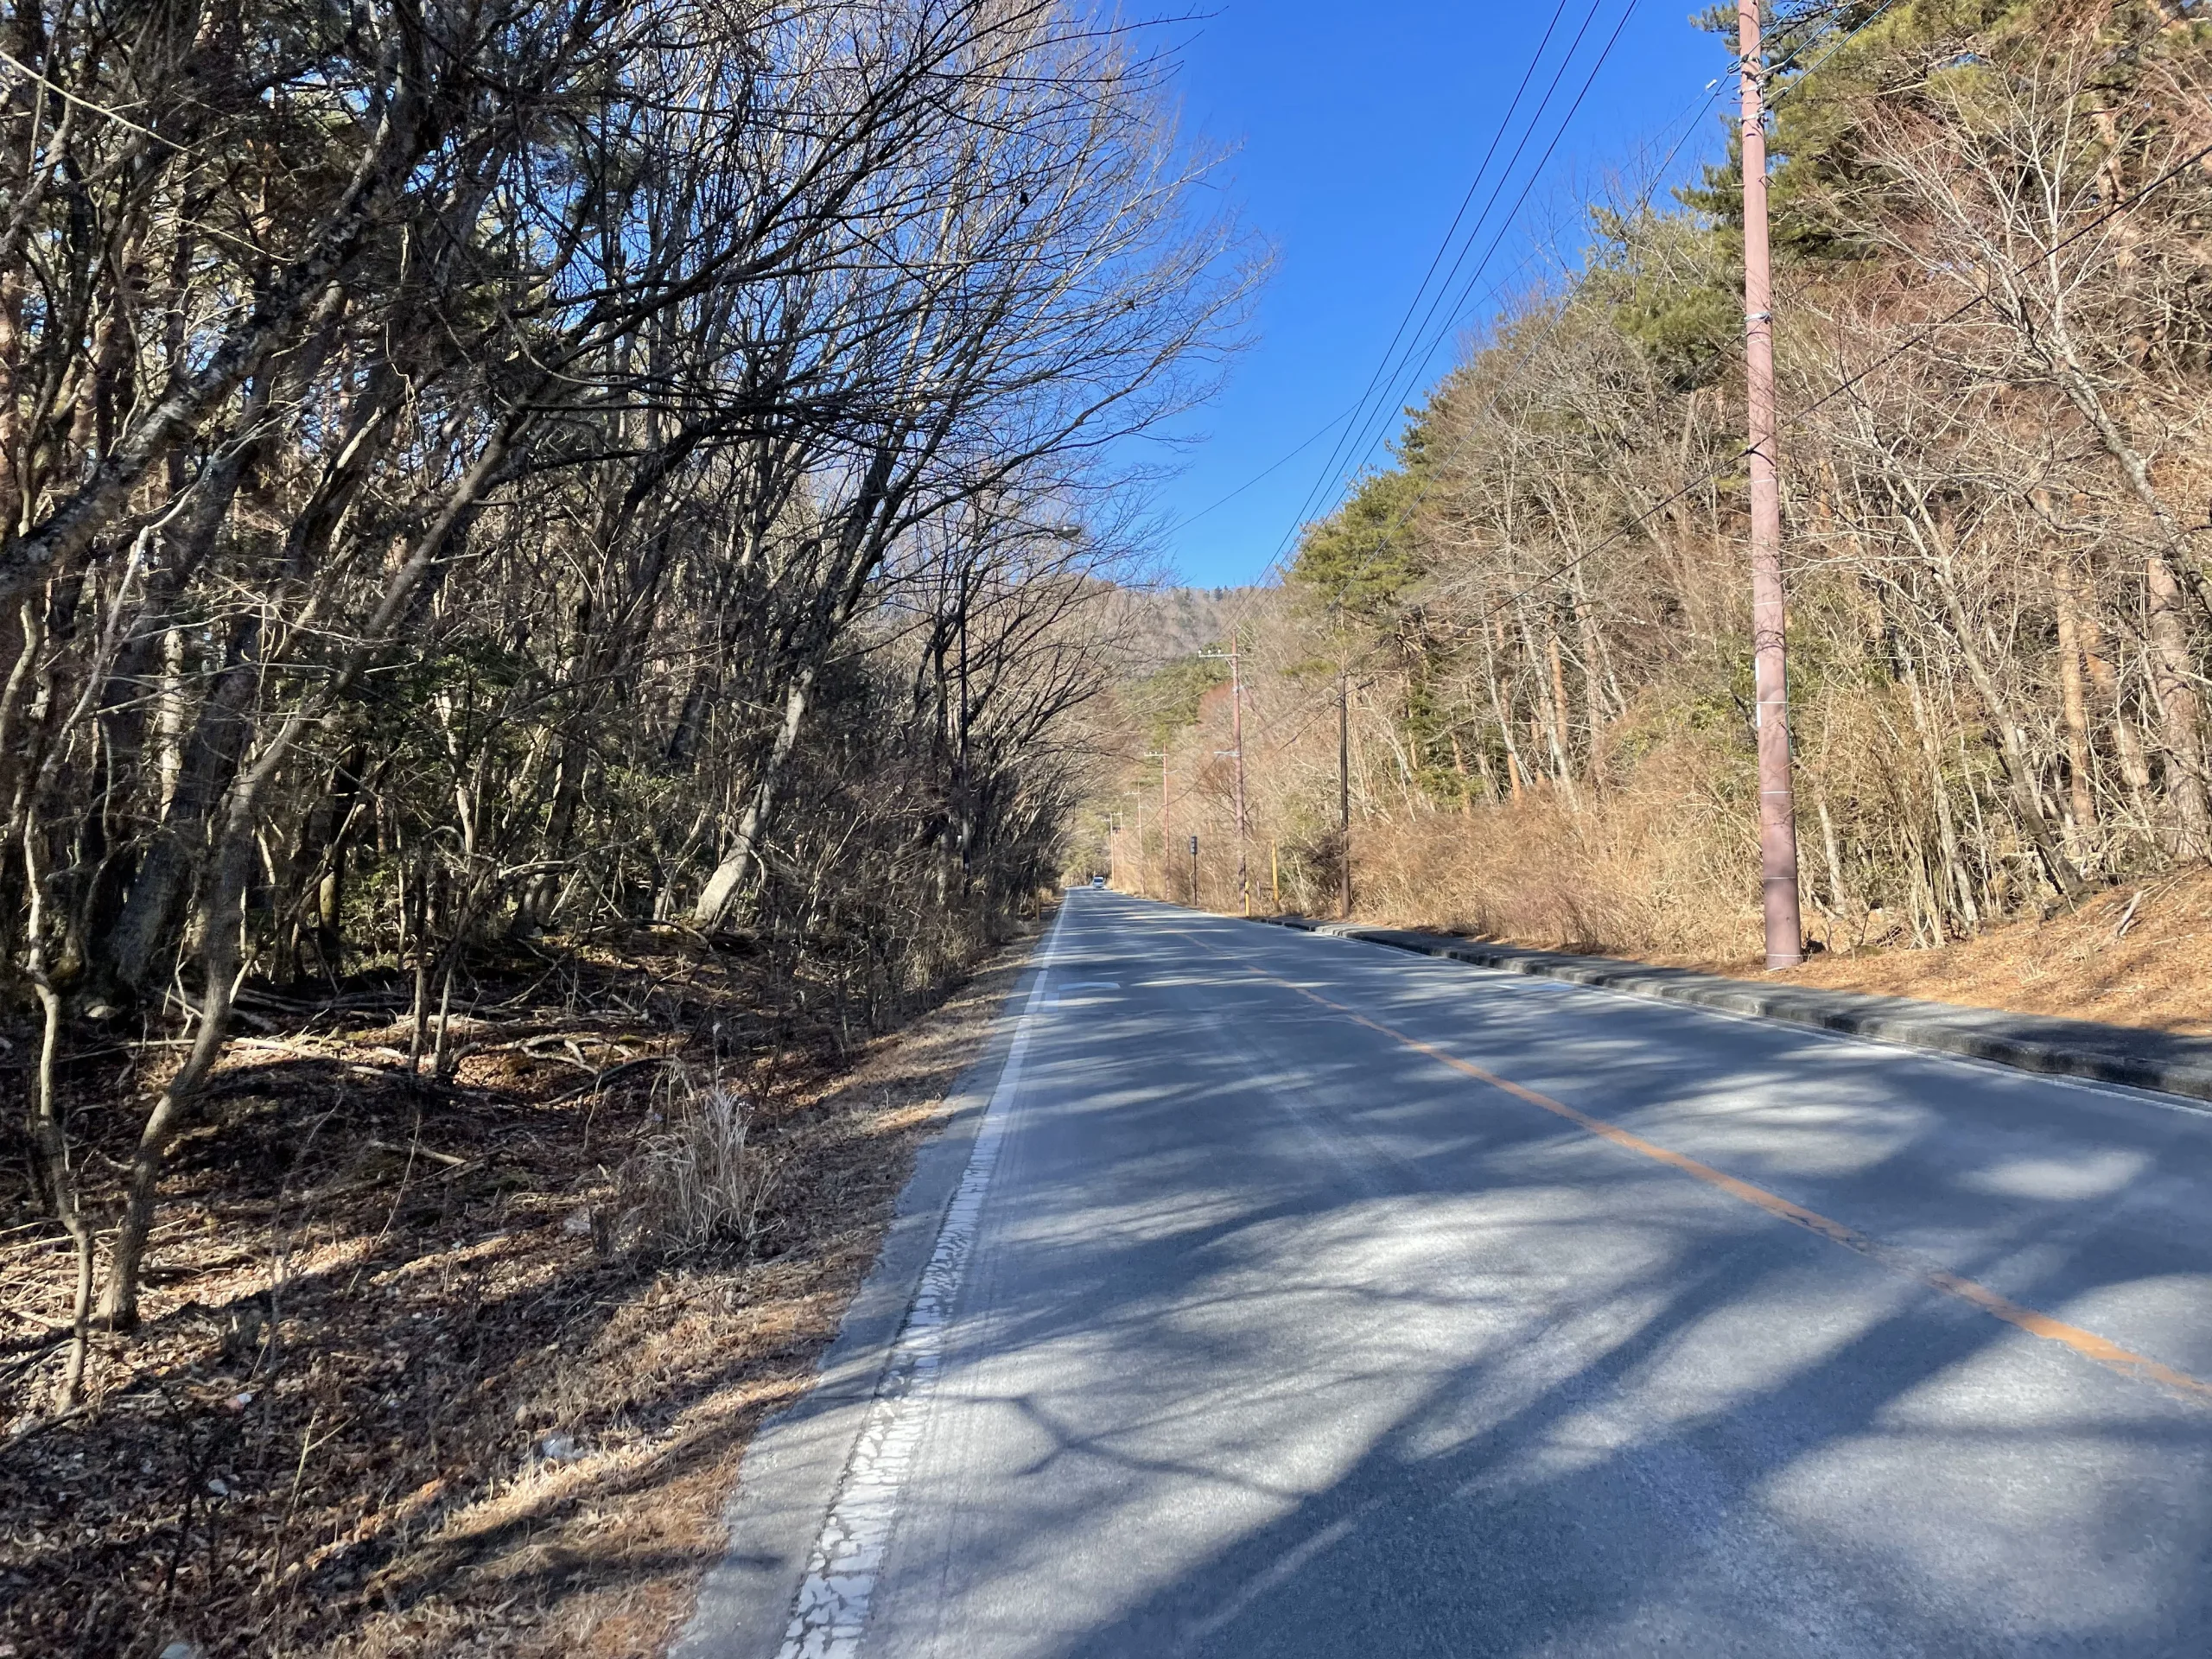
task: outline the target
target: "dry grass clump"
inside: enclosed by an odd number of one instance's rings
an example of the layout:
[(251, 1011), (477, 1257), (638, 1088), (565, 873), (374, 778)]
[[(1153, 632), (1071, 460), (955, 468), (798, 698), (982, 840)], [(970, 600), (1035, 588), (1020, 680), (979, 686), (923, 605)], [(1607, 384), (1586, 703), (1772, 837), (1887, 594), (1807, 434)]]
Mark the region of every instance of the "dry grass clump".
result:
[(661, 1127), (645, 1135), (618, 1175), (619, 1230), (622, 1243), (672, 1255), (733, 1249), (749, 1255), (760, 1235), (764, 1211), (775, 1180), (772, 1155), (753, 1137), (753, 1108), (739, 1091), (719, 1082), (701, 1083), (690, 1069), (675, 1065), (663, 1076)]

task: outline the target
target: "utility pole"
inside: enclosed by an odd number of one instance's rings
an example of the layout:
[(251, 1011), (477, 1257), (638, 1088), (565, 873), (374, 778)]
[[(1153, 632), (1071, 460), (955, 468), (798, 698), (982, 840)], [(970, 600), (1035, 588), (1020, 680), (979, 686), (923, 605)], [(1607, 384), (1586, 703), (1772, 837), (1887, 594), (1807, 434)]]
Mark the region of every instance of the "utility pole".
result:
[(1144, 827), (1142, 821), (1144, 804), (1142, 796), (1135, 796), (1135, 876), (1137, 896), (1147, 897), (1146, 887)]
[[(1242, 740), (1240, 658), (1236, 629), (1232, 627), (1228, 652), (1200, 652), (1199, 657), (1218, 660), (1225, 657), (1231, 670), (1232, 749), (1226, 753), (1235, 757), (1234, 804), (1237, 846), (1237, 883), (1243, 914), (1250, 916), (1250, 895), (1247, 860), (1247, 819), (1245, 800), (1244, 753)], [(1196, 840), (1193, 836), (1194, 880), (1195, 876)]]
[(1146, 752), (1144, 758), (1157, 758), (1161, 763), (1161, 801), (1160, 823), (1162, 848), (1163, 899), (1172, 902), (1173, 861), (1169, 807), (1168, 755), (1164, 748), (1156, 752)]
[(1351, 860), (1350, 836), (1349, 778), (1348, 666), (1342, 661), (1340, 643), (1339, 688), (1339, 798), (1340, 825), (1339, 849), (1341, 865), (1340, 894), (1342, 916), (1348, 920), (1352, 913)]
[(1759, 812), (1766, 961), (1770, 970), (1796, 966), (1803, 958), (1788, 716), (1785, 647), (1786, 606), (1783, 579), (1767, 181), (1762, 83), (1764, 75), (1758, 0), (1738, 0), (1745, 255), (1748, 437)]
[(1232, 741), (1235, 755), (1235, 805), (1238, 848), (1237, 867), (1239, 892), (1243, 916), (1249, 918), (1252, 911), (1248, 873), (1246, 839), (1247, 833), (1244, 779), (1244, 753), (1242, 740), (1241, 713), (1241, 682), (1236, 629), (1232, 628), (1229, 655), (1232, 677)]

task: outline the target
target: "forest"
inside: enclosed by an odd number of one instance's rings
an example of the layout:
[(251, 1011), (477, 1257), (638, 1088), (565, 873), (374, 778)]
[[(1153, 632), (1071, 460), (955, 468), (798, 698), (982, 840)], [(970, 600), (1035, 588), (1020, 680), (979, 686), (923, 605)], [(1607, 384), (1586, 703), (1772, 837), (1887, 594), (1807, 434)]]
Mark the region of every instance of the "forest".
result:
[[(11, 1583), (40, 1651), (149, 1652), (216, 1608), (226, 1651), (290, 1651), (397, 1547), (338, 1486), (318, 1517), (308, 1451), (358, 1414), (313, 1348), (380, 1317), (360, 1297), (278, 1307), (289, 1261), (325, 1221), (299, 1194), (376, 1192), (395, 1249), (430, 1173), (448, 1183), (424, 1225), (517, 1211), (533, 1177), (498, 1164), (554, 1132), (485, 1068), (585, 1076), (548, 1228), (602, 1176), (629, 1193), (624, 1227), (583, 1226), (585, 1256), (750, 1246), (761, 1226), (744, 1134), (774, 1089), (726, 1080), (849, 1052), (942, 995), (1054, 885), (1088, 755), (1084, 708), (1118, 671), (1134, 613), (1109, 601), (1143, 563), (1124, 446), (1203, 397), (1232, 342), (1258, 264), (1239, 228), (1197, 194), (1211, 164), (1179, 137), (1162, 92), (1168, 68), (1135, 29), (1040, 0), (200, 0), (184, 4), (23, 0), (0, 31), (0, 951), (6, 1136), (0, 1485), (66, 1505), (87, 1457), (149, 1479), (105, 1529), (10, 1515)], [(219, 1550), (202, 1402), (263, 1398), (255, 1457), (213, 1478), (232, 1505)], [(222, 1303), (175, 1249), (206, 1229), (213, 1261), (264, 1254), (262, 1288)], [(429, 1448), (351, 1455), (358, 1482), (390, 1457), (379, 1503), (460, 1464)], [(219, 1351), (164, 1351), (199, 1319), (224, 1325)], [(486, 1369), (425, 1397), (468, 1399)]]
[[(2207, 790), (2208, 431), (2212, 414), (2212, 23), (2188, 5), (1855, 2), (1779, 15), (1768, 51), (1792, 738), (1806, 925), (1815, 948), (1934, 947), (2195, 864), (2212, 851)], [(1252, 908), (1337, 911), (1347, 827), (1357, 912), (1550, 944), (1730, 962), (1757, 945), (1759, 910), (1744, 410), (1740, 172), (1730, 156), (1669, 196), (1634, 178), (1599, 190), (1551, 250), (1556, 275), (1525, 288), (1405, 416), (1394, 459), (1302, 532), (1236, 622), (1246, 759), (1245, 861)], [(1124, 886), (1238, 909), (1227, 664), (1197, 656), (1124, 694), (1125, 759), (1108, 814)], [(1339, 702), (1349, 804), (1339, 802)]]

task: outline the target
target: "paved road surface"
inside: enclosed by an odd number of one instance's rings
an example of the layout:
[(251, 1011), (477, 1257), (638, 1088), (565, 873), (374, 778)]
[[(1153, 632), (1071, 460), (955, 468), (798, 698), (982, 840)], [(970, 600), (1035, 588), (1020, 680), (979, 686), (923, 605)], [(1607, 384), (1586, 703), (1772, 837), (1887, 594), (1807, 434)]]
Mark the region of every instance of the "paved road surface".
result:
[(2126, 1091), (2075, 1085), (1081, 892), (1072, 897), (928, 1285), (853, 1472), (807, 1605), (844, 1610), (791, 1646), (890, 1659), (1149, 1659), (1160, 1656), (2212, 1654), (2212, 1116)]

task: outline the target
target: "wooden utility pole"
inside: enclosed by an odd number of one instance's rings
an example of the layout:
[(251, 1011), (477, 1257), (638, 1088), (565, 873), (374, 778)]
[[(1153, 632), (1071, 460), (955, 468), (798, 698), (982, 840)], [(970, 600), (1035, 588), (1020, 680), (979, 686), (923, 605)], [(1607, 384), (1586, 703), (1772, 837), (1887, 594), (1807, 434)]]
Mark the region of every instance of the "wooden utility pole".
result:
[(1160, 830), (1162, 849), (1163, 899), (1172, 902), (1173, 888), (1173, 858), (1171, 832), (1168, 756), (1165, 748), (1157, 752), (1146, 752), (1145, 758), (1157, 758), (1161, 763), (1161, 803), (1160, 817)]
[(1145, 846), (1144, 828), (1142, 821), (1144, 804), (1141, 795), (1135, 797), (1135, 880), (1137, 895), (1142, 897), (1147, 896), (1145, 868)]
[(1352, 912), (1351, 862), (1350, 835), (1349, 780), (1348, 668), (1340, 659), (1339, 676), (1339, 734), (1340, 888), (1341, 914), (1349, 920)]
[(1237, 874), (1240, 899), (1243, 915), (1249, 918), (1251, 912), (1246, 844), (1247, 831), (1244, 779), (1244, 753), (1242, 738), (1241, 711), (1241, 682), (1236, 632), (1232, 629), (1229, 654), (1232, 677), (1232, 741), (1235, 757), (1235, 806), (1238, 849)]
[(1232, 749), (1215, 752), (1217, 759), (1225, 755), (1234, 757), (1234, 806), (1237, 854), (1237, 888), (1243, 913), (1248, 917), (1250, 913), (1250, 897), (1247, 861), (1244, 757), (1242, 738), (1240, 658), (1236, 630), (1233, 627), (1227, 652), (1201, 652), (1199, 657), (1215, 660), (1227, 659), (1231, 671)]
[(1762, 84), (1764, 75), (1758, 0), (1738, 0), (1744, 223), (1746, 362), (1757, 739), (1766, 964), (1770, 970), (1796, 966), (1803, 960), (1788, 715), (1785, 645), (1786, 602), (1783, 579), (1767, 180)]

